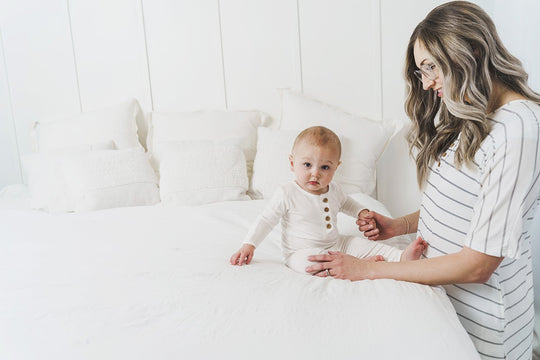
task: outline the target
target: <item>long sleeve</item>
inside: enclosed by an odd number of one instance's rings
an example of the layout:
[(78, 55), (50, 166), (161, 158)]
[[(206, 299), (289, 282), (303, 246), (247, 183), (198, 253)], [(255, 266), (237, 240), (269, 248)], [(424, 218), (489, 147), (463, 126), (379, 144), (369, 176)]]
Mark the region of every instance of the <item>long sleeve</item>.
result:
[(340, 211), (356, 219), (360, 211), (366, 207), (350, 197), (346, 195), (340, 186), (335, 186), (336, 193), (337, 197), (338, 195), (341, 206), (340, 207)]
[(279, 222), (286, 213), (287, 209), (285, 202), (285, 197), (282, 189), (280, 187), (274, 195), (269, 204), (259, 216), (248, 232), (243, 242), (245, 244), (250, 244), (257, 247)]

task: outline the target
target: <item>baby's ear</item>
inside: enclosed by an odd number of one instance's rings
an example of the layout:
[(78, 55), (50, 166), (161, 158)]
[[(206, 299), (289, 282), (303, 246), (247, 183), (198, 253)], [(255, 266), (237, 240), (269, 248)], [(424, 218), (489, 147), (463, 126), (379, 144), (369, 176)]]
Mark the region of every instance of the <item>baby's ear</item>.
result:
[(293, 170), (294, 163), (293, 156), (292, 154), (289, 155), (290, 169)]
[(337, 167), (339, 167), (339, 166), (342, 162), (340, 161), (342, 160), (338, 161)]

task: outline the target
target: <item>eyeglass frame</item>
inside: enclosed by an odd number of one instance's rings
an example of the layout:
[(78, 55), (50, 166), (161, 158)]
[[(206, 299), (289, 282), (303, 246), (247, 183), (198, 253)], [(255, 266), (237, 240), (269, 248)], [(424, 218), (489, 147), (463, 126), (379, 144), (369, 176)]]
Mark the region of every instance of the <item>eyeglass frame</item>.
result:
[(438, 67), (434, 64), (423, 64), (425, 65), (421, 65), (420, 69), (414, 71), (415, 76), (423, 83), (424, 82), (423, 77), (424, 75), (428, 80), (433, 81), (437, 78), (438, 74), (435, 73), (435, 69)]

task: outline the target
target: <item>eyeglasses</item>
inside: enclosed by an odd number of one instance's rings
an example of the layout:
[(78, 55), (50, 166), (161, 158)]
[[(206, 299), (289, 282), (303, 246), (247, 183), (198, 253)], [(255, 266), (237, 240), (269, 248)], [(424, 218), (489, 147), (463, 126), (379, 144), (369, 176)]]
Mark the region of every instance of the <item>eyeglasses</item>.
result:
[(421, 66), (419, 70), (415, 70), (414, 73), (417, 78), (422, 82), (424, 81), (423, 79), (424, 75), (427, 79), (433, 81), (436, 79), (438, 75), (435, 71), (436, 69), (436, 65), (434, 64), (425, 64)]

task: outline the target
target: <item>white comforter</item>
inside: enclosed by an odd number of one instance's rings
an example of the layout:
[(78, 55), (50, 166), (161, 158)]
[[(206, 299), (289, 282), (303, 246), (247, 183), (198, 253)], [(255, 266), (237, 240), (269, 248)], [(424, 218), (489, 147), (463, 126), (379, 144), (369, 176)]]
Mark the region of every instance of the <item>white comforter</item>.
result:
[[(256, 251), (253, 264), (241, 267), (231, 266), (228, 262), (230, 256), (239, 246), (249, 226), (265, 205), (265, 201), (226, 202), (197, 207), (167, 208), (162, 206), (123, 208), (80, 214), (51, 215), (26, 210), (24, 201), (11, 201), (8, 195), (0, 203), (0, 359), (294, 359), (477, 359), (478, 355), (442, 289), (417, 284), (387, 280), (350, 282), (295, 273), (282, 264), (279, 247), (279, 228), (275, 230)], [(355, 232), (353, 221), (344, 217), (339, 220), (342, 232)], [(381, 204), (363, 195), (360, 200), (380, 211), (385, 211)]]

